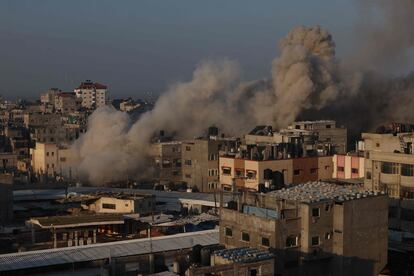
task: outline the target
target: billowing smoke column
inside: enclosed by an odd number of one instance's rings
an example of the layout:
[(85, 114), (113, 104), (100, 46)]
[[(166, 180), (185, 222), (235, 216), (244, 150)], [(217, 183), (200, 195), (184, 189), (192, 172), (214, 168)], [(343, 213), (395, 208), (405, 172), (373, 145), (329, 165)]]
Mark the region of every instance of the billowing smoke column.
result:
[(410, 120), (414, 118), (411, 92), (414, 87), (414, 81), (410, 78), (389, 79), (373, 73), (364, 73), (341, 64), (335, 58), (335, 45), (329, 32), (317, 26), (312, 28), (302, 27), (296, 28), (280, 41), (280, 56), (273, 61), (271, 79), (247, 82), (241, 81), (238, 64), (228, 60), (202, 62), (195, 70), (191, 81), (174, 85), (160, 97), (152, 111), (145, 113), (137, 122), (131, 122), (127, 115), (108, 107), (99, 109), (93, 113), (89, 120), (87, 132), (72, 147), (75, 156), (79, 156), (78, 171), (86, 180), (97, 185), (110, 181), (124, 180), (130, 177), (139, 177), (147, 171), (147, 159), (150, 141), (155, 132), (162, 129), (178, 138), (188, 138), (199, 135), (210, 125), (214, 124), (228, 134), (242, 134), (257, 124), (271, 124), (277, 128), (283, 127), (297, 119), (334, 119), (356, 131), (367, 130), (386, 120)]

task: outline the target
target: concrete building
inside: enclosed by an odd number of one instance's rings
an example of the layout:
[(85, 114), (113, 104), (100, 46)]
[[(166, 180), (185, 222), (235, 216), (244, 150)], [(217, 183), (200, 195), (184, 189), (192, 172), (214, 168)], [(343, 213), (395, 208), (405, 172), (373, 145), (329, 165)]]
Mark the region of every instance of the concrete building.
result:
[(141, 194), (136, 196), (120, 196), (116, 197), (108, 196), (102, 196), (92, 202), (88, 204), (88, 209), (96, 213), (137, 213), (142, 215), (154, 213), (156, 203), (155, 196)]
[(216, 275), (227, 276), (242, 275), (275, 276), (275, 266), (274, 255), (268, 251), (251, 248), (233, 248), (231, 249), (223, 249), (215, 251), (211, 254), (211, 264), (208, 266), (191, 266), (186, 272), (185, 276), (193, 276)]
[(35, 148), (30, 150), (31, 158), (31, 163), (32, 169), (34, 174), (52, 176), (59, 175), (71, 178), (77, 175), (76, 165), (74, 163), (74, 158), (70, 149), (63, 147), (58, 146), (56, 143), (41, 143), (37, 142)]
[(392, 133), (363, 133), (362, 138), (364, 142), (365, 156), (365, 178), (364, 182), (365, 188), (385, 192), (391, 197), (389, 215), (389, 228), (397, 230), (414, 232), (414, 156), (412, 146), (414, 139), (414, 133), (410, 132), (399, 132), (395, 129)]
[(297, 184), (309, 181), (314, 181), (331, 178), (333, 167), (332, 156), (306, 157), (271, 160), (255, 160), (238, 158), (232, 157), (220, 156), (219, 164), (220, 183), (224, 190), (241, 189), (245, 189), (258, 191), (261, 183), (268, 188), (272, 184), (280, 188), (293, 184)]
[(81, 99), (81, 106), (87, 109), (95, 109), (106, 105), (107, 97), (107, 86), (99, 83), (95, 83), (90, 80), (86, 80), (85, 82), (82, 82), (78, 88), (74, 90), (77, 97)]
[(319, 182), (313, 182), (263, 194), (245, 192), (236, 194), (234, 202), (228, 204), (226, 208), (222, 207), (220, 211), (220, 243), (228, 248), (241, 247), (252, 247), (262, 249), (267, 249), (275, 253), (277, 275), (377, 275), (385, 266), (387, 262), (388, 227), (388, 206), (386, 194), (370, 192), (353, 186), (342, 186)]
[(150, 149), (150, 155), (153, 161), (152, 167), (155, 169), (154, 174), (154, 178), (162, 183), (163, 182), (178, 182), (182, 181), (182, 170), (181, 172), (182, 165), (181, 146), (181, 142), (170, 141), (172, 142), (160, 142), (152, 143)]
[(182, 142), (182, 180), (187, 183), (190, 188), (195, 188), (201, 192), (215, 192), (219, 187), (219, 156), (228, 145), (234, 143), (235, 139), (229, 138), (221, 138), (211, 136), (213, 137), (195, 139)]
[(290, 130), (308, 131), (314, 133), (317, 137), (317, 139), (321, 144), (326, 143), (331, 144), (333, 149), (334, 153), (345, 154), (347, 151), (347, 129), (343, 127), (338, 128), (335, 121), (331, 120), (322, 120), (318, 121), (303, 121), (295, 122), (287, 128)]
[(81, 101), (77, 98), (75, 93), (63, 92), (62, 92), (55, 95), (54, 102), (55, 111), (65, 114), (70, 113), (72, 113), (78, 110), (78, 105)]
[(364, 167), (365, 161), (364, 157), (356, 153), (351, 153), (344, 155), (333, 155), (333, 173), (332, 178), (337, 179), (346, 179), (363, 178), (365, 173)]

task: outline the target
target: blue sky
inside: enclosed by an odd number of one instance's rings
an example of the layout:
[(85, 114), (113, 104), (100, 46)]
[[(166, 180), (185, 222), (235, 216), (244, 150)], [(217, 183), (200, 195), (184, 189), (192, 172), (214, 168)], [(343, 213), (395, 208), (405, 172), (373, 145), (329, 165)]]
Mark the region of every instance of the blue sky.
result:
[(353, 29), (358, 7), (353, 1), (339, 0), (286, 1), (268, 0), (253, 1), (241, 0), (130, 0), (126, 1), (100, 0), (39, 0), (1, 0), (0, 8), (0, 94), (8, 98), (23, 97), (34, 98), (50, 87), (57, 87), (71, 91), (81, 80), (90, 79), (109, 85), (111, 97), (140, 96), (149, 91), (160, 93), (173, 82), (190, 79), (194, 68), (202, 59), (227, 57), (240, 62), (245, 80), (269, 77), (271, 61), (277, 54), (276, 42), (294, 26), (318, 24), (330, 30), (336, 40), (338, 57), (345, 57), (352, 49)]

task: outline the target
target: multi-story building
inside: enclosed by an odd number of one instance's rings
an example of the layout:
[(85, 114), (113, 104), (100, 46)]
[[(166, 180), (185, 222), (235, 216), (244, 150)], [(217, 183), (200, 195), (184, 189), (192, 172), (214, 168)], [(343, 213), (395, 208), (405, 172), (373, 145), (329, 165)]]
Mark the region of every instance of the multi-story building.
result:
[(106, 105), (107, 95), (107, 86), (99, 83), (95, 83), (90, 80), (86, 80), (85, 82), (82, 82), (78, 88), (74, 90), (77, 97), (81, 99), (81, 106), (87, 109), (95, 109)]
[(363, 178), (365, 173), (364, 168), (365, 160), (363, 156), (356, 152), (354, 153), (349, 153), (345, 155), (343, 154), (335, 154), (333, 157), (333, 173), (332, 178), (337, 179), (348, 179)]
[(182, 178), (184, 182), (186, 182), (189, 187), (196, 189), (201, 192), (212, 192), (219, 188), (219, 172), (218, 165), (220, 145), (223, 144), (221, 140), (206, 138), (196, 139), (182, 142)]
[(77, 98), (75, 93), (66, 92), (56, 93), (54, 100), (54, 107), (56, 111), (64, 114), (71, 113), (77, 111), (80, 100)]
[(385, 193), (378, 193), (361, 189), (354, 186), (343, 186), (319, 182), (313, 182), (295, 186), (291, 188), (274, 191), (264, 194), (246, 192), (234, 194), (235, 201), (229, 202), (227, 206), (220, 209), (220, 243), (228, 248), (239, 247), (250, 247), (268, 250), (275, 253), (277, 274), (284, 275), (377, 275), (385, 266), (387, 262), (388, 236), (388, 205)]
[(271, 187), (280, 188), (293, 184), (297, 184), (309, 181), (315, 181), (323, 179), (330, 179), (332, 176), (333, 165), (331, 156), (302, 157), (294, 158), (259, 160), (253, 160), (249, 158), (241, 158), (224, 156), (220, 156), (219, 161), (220, 184), (224, 190), (236, 190), (241, 189), (256, 190), (260, 190), (260, 184), (267, 188)]
[(38, 175), (43, 175), (52, 176), (59, 175), (67, 177), (75, 177), (77, 174), (76, 166), (70, 149), (60, 146), (55, 143), (44, 143), (36, 142), (36, 148), (30, 149), (31, 159), (31, 164), (33, 172)]
[(390, 228), (405, 231), (414, 232), (414, 156), (412, 148), (414, 140), (414, 133), (410, 132), (400, 132), (401, 128), (396, 128), (401, 124), (394, 124), (392, 133), (363, 133), (362, 138), (364, 142), (365, 154), (365, 178), (364, 182), (365, 188), (385, 192), (391, 197), (389, 215), (390, 213)]
[(318, 145), (329, 144), (332, 149), (331, 149), (334, 153), (345, 154), (347, 151), (347, 129), (343, 127), (338, 128), (335, 121), (331, 120), (321, 120), (319, 121), (303, 121), (295, 122), (287, 128), (289, 130), (304, 131), (304, 133), (308, 132), (312, 133), (317, 136)]
[(153, 161), (154, 174), (154, 178), (162, 182), (173, 182), (173, 183), (182, 181), (182, 174), (181, 170), (182, 166), (181, 158), (181, 142), (169, 141), (171, 142), (158, 142), (151, 144), (150, 155)]

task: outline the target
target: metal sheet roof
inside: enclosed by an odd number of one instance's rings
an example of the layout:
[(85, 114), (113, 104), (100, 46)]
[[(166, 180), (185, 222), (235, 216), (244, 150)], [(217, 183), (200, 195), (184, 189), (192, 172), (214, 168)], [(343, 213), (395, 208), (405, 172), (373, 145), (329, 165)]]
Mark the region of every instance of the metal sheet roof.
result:
[(190, 248), (196, 244), (207, 245), (219, 244), (219, 233), (217, 229), (215, 230), (211, 230), (187, 233), (161, 237), (130, 240), (106, 243), (44, 250), (32, 251), (0, 255), (0, 271), (8, 271), (56, 265), (69, 263), (84, 262), (105, 259), (110, 257), (114, 258), (121, 257), (146, 254), (151, 253), (151, 242), (152, 244), (152, 253)]

